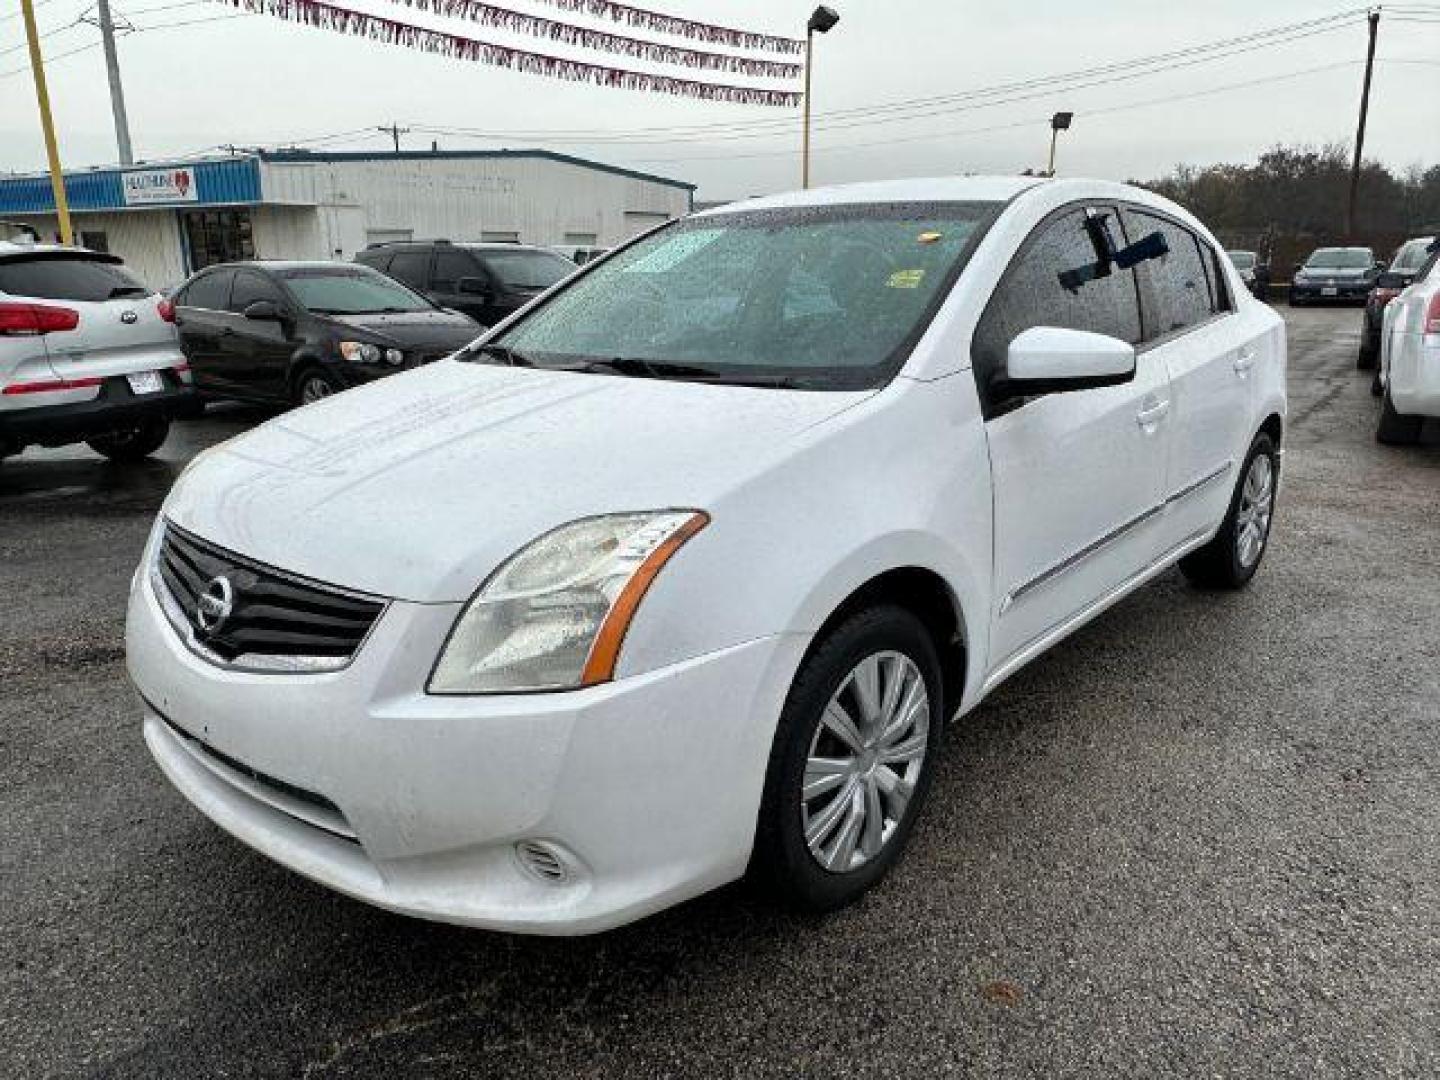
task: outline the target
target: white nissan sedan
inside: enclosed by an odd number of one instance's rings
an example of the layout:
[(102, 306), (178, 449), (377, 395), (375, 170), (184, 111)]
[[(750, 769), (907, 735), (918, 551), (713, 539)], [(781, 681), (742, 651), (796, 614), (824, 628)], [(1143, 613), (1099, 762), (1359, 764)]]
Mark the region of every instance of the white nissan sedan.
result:
[(149, 748), (175, 787), (220, 826), (285, 866), (354, 897), (406, 914), (510, 931), (570, 934), (608, 929), (751, 873), (786, 901), (814, 910), (839, 907), (872, 886), (900, 856), (930, 787), (941, 732), (1031, 659), (1174, 563), (1200, 588), (1241, 588), (1262, 562), (1275, 506), (1285, 412), (1283, 322), (1252, 297), (1211, 233), (1178, 206), (1130, 186), (1075, 180), (956, 178), (856, 185), (752, 200), (665, 225), (560, 284), (452, 359), (290, 413), (202, 455), (172, 489), (131, 589), (127, 646)]

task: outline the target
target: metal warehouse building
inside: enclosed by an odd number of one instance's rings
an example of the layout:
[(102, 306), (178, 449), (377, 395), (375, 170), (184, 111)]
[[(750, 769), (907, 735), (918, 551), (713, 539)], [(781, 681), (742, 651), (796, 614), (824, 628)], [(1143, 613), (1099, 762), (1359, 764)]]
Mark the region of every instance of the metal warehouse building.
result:
[[(158, 288), (175, 284), (197, 269), (216, 262), (255, 258), (348, 259), (371, 243), (416, 238), (609, 246), (691, 210), (694, 185), (543, 150), (318, 153), (280, 150), (66, 173), (66, 190), (78, 242), (121, 255), (148, 284)], [(0, 218), (30, 225), (47, 241), (59, 234), (48, 174), (0, 177)]]

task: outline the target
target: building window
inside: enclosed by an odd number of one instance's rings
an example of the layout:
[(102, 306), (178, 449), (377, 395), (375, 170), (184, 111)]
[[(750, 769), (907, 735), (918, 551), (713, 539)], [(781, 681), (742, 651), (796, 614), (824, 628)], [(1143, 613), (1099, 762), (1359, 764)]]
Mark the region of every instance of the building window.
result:
[(565, 232), (563, 239), (563, 244), (569, 246), (579, 246), (584, 247), (595, 246), (597, 239), (597, 234), (592, 232)]
[(490, 243), (519, 243), (519, 233), (515, 231), (488, 231), (482, 231), (481, 242)]
[(99, 253), (109, 253), (108, 239), (106, 231), (101, 230), (86, 230), (80, 232), (80, 246)]
[(366, 238), (368, 247), (382, 244), (404, 242), (412, 240), (414, 231), (410, 229), (386, 228), (373, 228), (366, 230)]
[(218, 210), (214, 211), (187, 211), (182, 214), (182, 224), (188, 244), (192, 272), (214, 264), (255, 259), (255, 253), (250, 215), (248, 210)]

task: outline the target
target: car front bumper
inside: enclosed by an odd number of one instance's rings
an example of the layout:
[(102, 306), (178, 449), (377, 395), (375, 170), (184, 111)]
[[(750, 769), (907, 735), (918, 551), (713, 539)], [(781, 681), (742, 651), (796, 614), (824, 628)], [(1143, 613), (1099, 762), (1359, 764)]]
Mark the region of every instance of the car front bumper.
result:
[[(0, 447), (18, 450), (30, 445), (60, 446), (127, 429), (152, 419), (171, 420), (197, 416), (203, 407), (192, 386), (172, 369), (161, 373), (166, 386), (162, 391), (140, 395), (133, 394), (123, 376), (107, 377), (90, 400), (73, 401), (74, 391), (35, 394), (36, 404), (7, 402), (11, 406), (0, 411)], [(58, 397), (59, 403), (49, 403)]]
[(1292, 300), (1299, 300), (1321, 302), (1365, 302), (1373, 286), (1371, 282), (1342, 283), (1330, 284), (1303, 282), (1292, 282), (1290, 288), (1290, 296)]
[[(430, 696), (421, 689), (459, 607), (391, 602), (348, 668), (325, 674), (246, 673), (219, 668), (185, 648), (161, 609), (149, 574), (140, 572), (132, 588), (127, 631), (127, 667), (145, 703), (144, 738), (173, 785), (214, 822), (279, 863), (348, 895), (396, 912), (471, 926), (528, 933), (581, 934), (623, 924), (742, 876), (748, 862), (776, 718), (808, 639), (800, 634), (760, 639), (617, 682), (573, 692), (490, 696)], [(546, 880), (524, 865), (516, 844), (540, 841), (565, 870), (563, 881)]]

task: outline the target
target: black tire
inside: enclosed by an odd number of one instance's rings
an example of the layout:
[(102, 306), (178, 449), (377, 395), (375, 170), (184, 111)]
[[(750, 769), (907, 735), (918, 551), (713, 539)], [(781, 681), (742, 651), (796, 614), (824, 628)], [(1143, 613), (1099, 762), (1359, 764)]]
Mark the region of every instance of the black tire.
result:
[(1412, 445), (1419, 440), (1424, 421), (1424, 417), (1399, 414), (1395, 409), (1388, 385), (1383, 389), (1381, 413), (1377, 427), (1376, 438), (1379, 443), (1387, 445)]
[(145, 421), (133, 428), (93, 438), (86, 443), (92, 450), (114, 462), (127, 464), (138, 462), (148, 457), (161, 447), (168, 437), (170, 426), (168, 420), (158, 419)]
[[(1262, 432), (1254, 438), (1240, 471), (1225, 519), (1216, 535), (1204, 546), (1182, 559), (1179, 564), (1182, 573), (1197, 588), (1217, 590), (1237, 590), (1247, 585), (1257, 571), (1268, 547), (1279, 477), (1279, 455), (1270, 434)], [(1260, 528), (1258, 549), (1247, 559), (1248, 548), (1243, 544), (1245, 525), (1249, 520), (1247, 486), (1257, 459), (1262, 457), (1269, 461), (1268, 511)]]
[(299, 369), (292, 381), (292, 404), (297, 407), (312, 403), (339, 392), (343, 389), (322, 367), (312, 365)]
[[(921, 620), (898, 606), (882, 605), (860, 611), (826, 633), (802, 663), (783, 708), (770, 756), (751, 865), (752, 878), (770, 894), (789, 906), (816, 912), (832, 910), (851, 903), (880, 880), (901, 855), (928, 792), (943, 723), (942, 684), (935, 645)], [(925, 718), (928, 730), (917, 735), (914, 729), (903, 727), (895, 737), (902, 742), (921, 740), (925, 749), (913, 776), (909, 798), (893, 822), (886, 816), (894, 810), (893, 796), (875, 794), (876, 803), (866, 802), (867, 784), (876, 788), (879, 769), (908, 770), (910, 765), (888, 766), (871, 756), (868, 774), (861, 754), (855, 756), (856, 771), (846, 774), (832, 800), (838, 805), (858, 789), (860, 802), (880, 808), (881, 834), (874, 854), (866, 857), (861, 841), (856, 850), (863, 863), (846, 870), (826, 869), (811, 852), (805, 837), (805, 813), (823, 817), (826, 794), (801, 799), (810, 751), (834, 739), (829, 726), (821, 733), (821, 721), (836, 694), (858, 714), (857, 689), (849, 680), (859, 664), (884, 653), (893, 679), (901, 667), (894, 654), (909, 661), (908, 678), (923, 680), (928, 707), (921, 709), (917, 700), (910, 711)], [(850, 814), (837, 816), (835, 830), (822, 833), (820, 839), (833, 838), (838, 855), (842, 833), (851, 825)]]
[(1377, 367), (1378, 353), (1378, 344), (1372, 340), (1369, 334), (1363, 331), (1357, 356), (1356, 365), (1358, 370), (1371, 370)]

